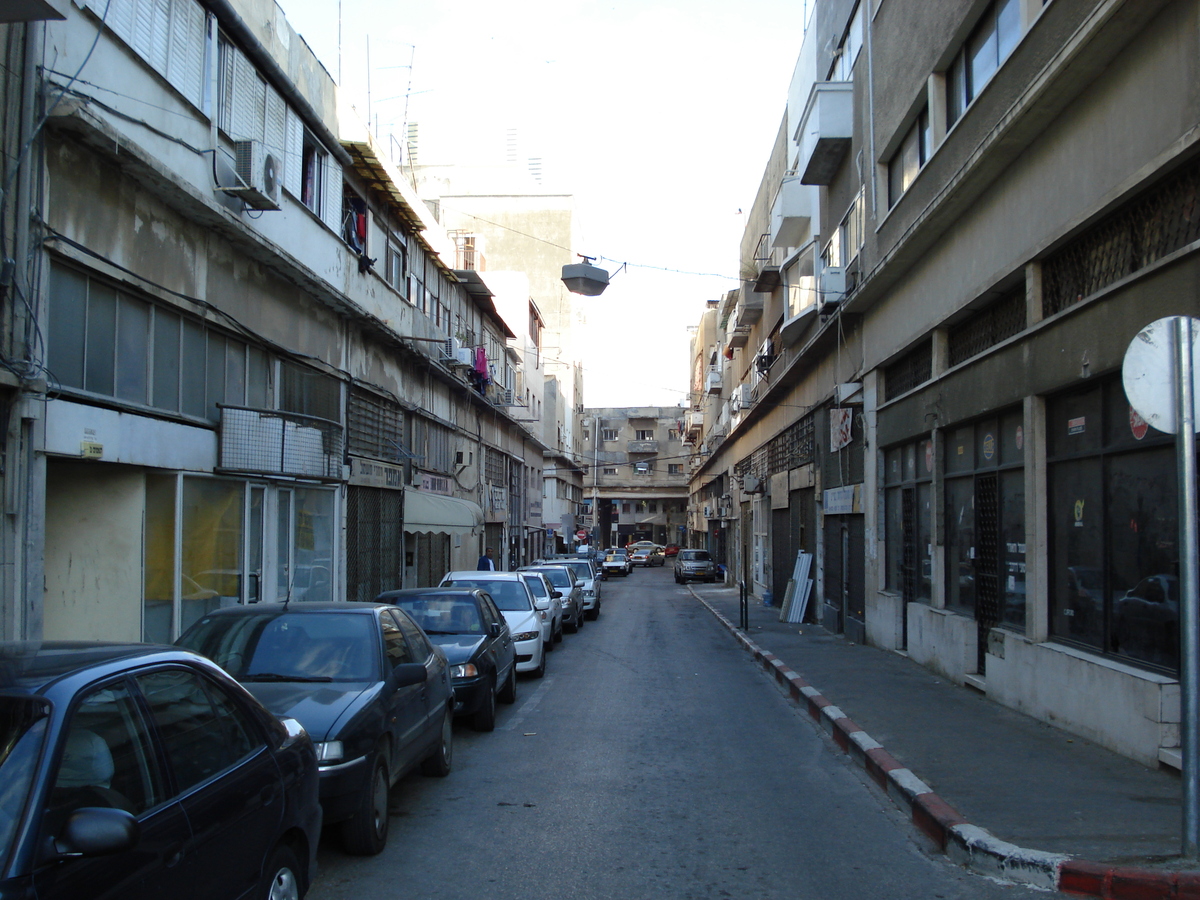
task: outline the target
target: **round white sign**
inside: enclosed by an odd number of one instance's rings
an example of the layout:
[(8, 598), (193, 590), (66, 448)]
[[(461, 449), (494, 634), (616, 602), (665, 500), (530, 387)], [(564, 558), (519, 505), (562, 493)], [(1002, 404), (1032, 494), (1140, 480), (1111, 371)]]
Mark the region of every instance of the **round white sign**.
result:
[(1175, 394), (1173, 375), (1175, 370), (1174, 349), (1171, 333), (1171, 318), (1180, 318), (1184, 324), (1184, 339), (1191, 349), (1193, 356), (1193, 416), (1197, 432), (1200, 432), (1200, 417), (1195, 416), (1195, 401), (1200, 400), (1200, 367), (1195, 358), (1195, 344), (1200, 332), (1200, 320), (1190, 317), (1170, 317), (1156, 320), (1141, 330), (1130, 343), (1123, 360), (1122, 373), (1123, 386), (1130, 405), (1149, 425), (1164, 433), (1176, 433)]

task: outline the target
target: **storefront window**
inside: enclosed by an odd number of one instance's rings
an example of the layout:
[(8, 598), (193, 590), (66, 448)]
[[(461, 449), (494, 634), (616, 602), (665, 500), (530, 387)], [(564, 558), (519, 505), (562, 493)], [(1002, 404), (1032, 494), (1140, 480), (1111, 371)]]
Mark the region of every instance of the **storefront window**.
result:
[(170, 643), (173, 637), (172, 624), (174, 601), (175, 543), (176, 528), (175, 509), (177, 477), (173, 475), (147, 475), (146, 482), (144, 537), (144, 586), (142, 639), (147, 642)]
[(1050, 562), (1050, 631), (1059, 639), (1167, 671), (1177, 671), (1179, 660), (1178, 611), (1178, 553), (1175, 458), (1172, 438), (1149, 427), (1129, 406), (1118, 378), (1087, 391), (1054, 399), (1047, 406), (1047, 425), (1051, 456), (1049, 468), (1051, 545)]
[(930, 602), (932, 598), (931, 563), (931, 482), (934, 463), (932, 442), (928, 437), (887, 451), (884, 456), (886, 564), (885, 583), (888, 589), (904, 594), (906, 601)]
[(181, 582), (181, 632), (213, 608), (237, 604), (241, 599), (244, 483), (213, 479), (185, 478), (183, 484)]
[(334, 493), (326, 489), (296, 489), (294, 493), (295, 503), (295, 516), (292, 593), (293, 599), (316, 601), (332, 600), (332, 586), (334, 531)]

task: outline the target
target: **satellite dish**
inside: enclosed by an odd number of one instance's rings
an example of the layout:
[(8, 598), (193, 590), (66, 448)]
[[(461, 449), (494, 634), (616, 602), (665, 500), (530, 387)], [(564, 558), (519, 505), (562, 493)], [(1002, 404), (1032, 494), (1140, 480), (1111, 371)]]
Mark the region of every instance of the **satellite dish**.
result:
[[(1195, 343), (1200, 334), (1200, 320), (1190, 317), (1166, 317), (1153, 322), (1138, 332), (1127, 348), (1122, 365), (1122, 379), (1125, 392), (1130, 404), (1148, 424), (1162, 432), (1173, 434), (1177, 432), (1176, 418), (1174, 345), (1171, 324), (1176, 318), (1181, 322), (1185, 340), (1193, 355), (1193, 404), (1200, 395), (1200, 366), (1195, 365)], [(1193, 419), (1200, 432), (1200, 420), (1193, 409)]]

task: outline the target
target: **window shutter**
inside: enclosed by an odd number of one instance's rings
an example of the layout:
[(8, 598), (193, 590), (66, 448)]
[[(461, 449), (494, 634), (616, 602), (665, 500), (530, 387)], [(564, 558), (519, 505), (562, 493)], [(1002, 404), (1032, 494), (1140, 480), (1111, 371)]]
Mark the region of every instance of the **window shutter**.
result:
[(263, 87), (253, 66), (241, 51), (236, 48), (231, 47), (233, 55), (233, 90), (232, 131), (230, 136), (236, 139), (262, 139), (263, 119), (261, 96)]
[(268, 153), (272, 154), (280, 165), (284, 164), (286, 143), (287, 111), (286, 103), (278, 92), (268, 85), (266, 89), (266, 105), (264, 142)]
[(284, 187), (297, 198), (301, 193), (303, 137), (303, 125), (299, 116), (288, 106), (285, 117), (286, 156), (284, 166)]
[(343, 174), (339, 163), (329, 155), (325, 155), (323, 160), (325, 189), (324, 208), (321, 212), (323, 221), (333, 230), (340, 235), (341, 229), (343, 190)]
[(207, 18), (202, 8), (193, 0), (173, 0), (170, 27), (170, 57), (166, 74), (168, 81), (198, 108), (203, 108), (204, 88), (204, 61), (207, 38)]

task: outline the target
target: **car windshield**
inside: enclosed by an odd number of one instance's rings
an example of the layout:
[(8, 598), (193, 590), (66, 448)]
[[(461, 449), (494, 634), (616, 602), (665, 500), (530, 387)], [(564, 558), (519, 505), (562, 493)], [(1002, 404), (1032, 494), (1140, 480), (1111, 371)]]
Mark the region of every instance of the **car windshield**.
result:
[(501, 611), (527, 611), (532, 609), (528, 590), (522, 581), (512, 580), (468, 579), (445, 581), (442, 587), (478, 588), (487, 592)]
[(570, 568), (575, 574), (577, 579), (582, 580), (587, 580), (593, 578), (593, 571), (589, 563), (585, 562), (571, 562), (563, 564), (554, 564), (563, 568)]
[(202, 618), (178, 640), (177, 644), (207, 656), (240, 681), (355, 682), (380, 680), (379, 629), (373, 616), (359, 613), (297, 613), (277, 609), (249, 615), (212, 615)]
[(467, 597), (456, 597), (444, 595), (431, 595), (427, 597), (414, 597), (398, 598), (395, 605), (407, 612), (427, 634), (484, 634), (482, 617), (474, 599)]
[(571, 574), (565, 568), (551, 566), (540, 570), (555, 587), (561, 588), (565, 588), (569, 591), (573, 585)]
[(536, 598), (541, 599), (548, 597), (548, 593), (545, 581), (538, 575), (522, 575), (523, 579)]
[(704, 561), (708, 561), (710, 558), (709, 552), (705, 550), (684, 550), (679, 553), (679, 557), (684, 560)]
[(33, 776), (46, 727), (48, 708), (44, 701), (27, 698), (0, 697), (0, 864), (6, 863), (33, 781)]

